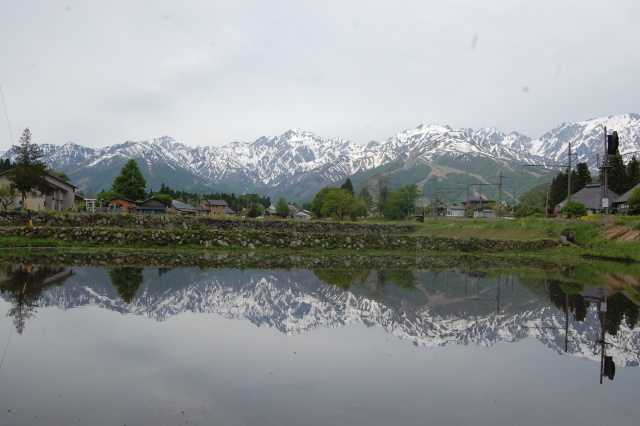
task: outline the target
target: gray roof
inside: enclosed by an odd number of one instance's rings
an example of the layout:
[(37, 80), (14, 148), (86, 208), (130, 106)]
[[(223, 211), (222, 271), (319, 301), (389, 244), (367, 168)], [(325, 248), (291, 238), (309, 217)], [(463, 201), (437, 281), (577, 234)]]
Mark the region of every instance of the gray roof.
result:
[[(571, 196), (571, 201), (583, 203), (587, 209), (594, 210), (602, 210), (603, 187), (601, 183), (589, 183), (581, 190)], [(609, 189), (608, 192), (607, 197), (610, 203), (619, 198), (619, 195)], [(562, 206), (568, 201), (565, 199), (561, 204)]]
[(172, 205), (175, 209), (180, 210), (195, 210), (195, 206), (194, 208), (192, 205), (184, 203), (181, 202), (176, 200), (172, 200)]
[(635, 189), (640, 188), (640, 183), (639, 183), (616, 199), (615, 200), (614, 202), (617, 203), (626, 203), (628, 200), (628, 198)]
[(203, 203), (213, 206), (228, 206), (228, 204), (223, 200), (216, 200), (206, 199), (208, 200), (204, 200)]

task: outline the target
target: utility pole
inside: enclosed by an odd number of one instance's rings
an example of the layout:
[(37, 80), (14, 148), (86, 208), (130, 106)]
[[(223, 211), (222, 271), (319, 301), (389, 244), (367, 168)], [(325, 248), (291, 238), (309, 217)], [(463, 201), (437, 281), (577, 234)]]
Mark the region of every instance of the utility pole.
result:
[(503, 175), (502, 174), (502, 170), (500, 170), (499, 179), (499, 218), (502, 218), (502, 179)]
[(604, 173), (604, 184), (602, 200), (603, 207), (605, 210), (605, 224), (609, 223), (608, 222), (608, 207), (609, 203), (608, 196), (608, 179), (609, 157), (609, 152), (607, 136), (607, 129), (605, 125), (604, 130), (604, 160), (603, 165)]
[(568, 177), (568, 195), (567, 199), (569, 203), (571, 200), (571, 144), (569, 141), (568, 148), (568, 167), (567, 171)]

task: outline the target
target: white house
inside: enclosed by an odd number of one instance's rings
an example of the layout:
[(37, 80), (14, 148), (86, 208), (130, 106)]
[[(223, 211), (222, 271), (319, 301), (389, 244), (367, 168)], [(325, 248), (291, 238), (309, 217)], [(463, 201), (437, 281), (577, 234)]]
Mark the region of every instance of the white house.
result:
[[(27, 193), (26, 206), (21, 206), (21, 195), (17, 196), (13, 203), (8, 206), (9, 209), (22, 208), (26, 208), (37, 211), (43, 210), (56, 211), (66, 211), (75, 207), (75, 192), (77, 187), (50, 174), (46, 174), (45, 177), (50, 187), (47, 193), (39, 195), (32, 193)], [(6, 185), (10, 184), (9, 175), (11, 171), (5, 171), (0, 174), (0, 185)]]

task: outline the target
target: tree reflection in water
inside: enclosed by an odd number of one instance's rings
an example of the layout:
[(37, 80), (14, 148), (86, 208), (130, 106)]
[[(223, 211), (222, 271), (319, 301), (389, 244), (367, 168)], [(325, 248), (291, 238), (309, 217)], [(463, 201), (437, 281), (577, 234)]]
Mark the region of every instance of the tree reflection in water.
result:
[(13, 322), (17, 332), (20, 334), (24, 331), (27, 319), (31, 318), (35, 315), (38, 301), (42, 292), (52, 285), (62, 285), (69, 276), (73, 273), (71, 268), (67, 267), (33, 266), (6, 264), (2, 264), (2, 268), (0, 272), (0, 292), (11, 294), (12, 302), (12, 306), (7, 315), (14, 318)]
[[(120, 268), (115, 268), (109, 271), (109, 276), (112, 283), (116, 288), (119, 296), (127, 303), (131, 303), (140, 286), (143, 282), (143, 268), (139, 267), (122, 267)], [(159, 272), (159, 276), (163, 275)]]

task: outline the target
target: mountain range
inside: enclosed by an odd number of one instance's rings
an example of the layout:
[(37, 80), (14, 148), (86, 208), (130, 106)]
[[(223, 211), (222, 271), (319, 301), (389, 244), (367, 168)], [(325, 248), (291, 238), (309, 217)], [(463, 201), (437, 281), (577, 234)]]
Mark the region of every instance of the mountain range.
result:
[[(390, 176), (392, 189), (408, 183), (416, 183), (425, 195), (437, 195), (438, 188), (460, 188), (449, 195), (450, 199), (461, 198), (471, 188), (472, 193), (495, 194), (501, 181), (507, 194), (521, 191), (541, 182), (549, 182), (567, 162), (568, 147), (571, 142), (573, 164), (584, 161), (597, 173), (597, 154), (604, 153), (604, 130), (617, 131), (620, 137), (620, 153), (629, 156), (640, 151), (640, 114), (626, 114), (576, 122), (564, 123), (548, 132), (538, 139), (532, 139), (516, 132), (505, 134), (494, 128), (476, 130), (431, 124), (404, 131), (383, 142), (372, 142), (365, 146), (341, 139), (326, 139), (316, 134), (298, 129), (292, 129), (279, 136), (260, 138), (253, 142), (234, 142), (221, 147), (210, 146), (190, 147), (167, 136), (134, 142), (130, 141), (98, 149), (85, 147), (71, 142), (63, 145), (42, 144), (43, 161), (54, 170), (66, 173), (87, 197), (108, 189), (126, 161), (136, 159), (147, 181), (147, 190), (159, 190), (162, 183), (173, 189), (199, 193), (225, 192), (266, 194), (273, 199), (284, 195), (289, 201), (308, 202), (318, 190), (326, 186), (339, 186), (349, 176), (357, 190), (374, 175), (381, 173)], [(526, 164), (547, 164), (551, 167), (521, 167)], [(2, 158), (15, 158), (11, 150), (3, 154)]]

